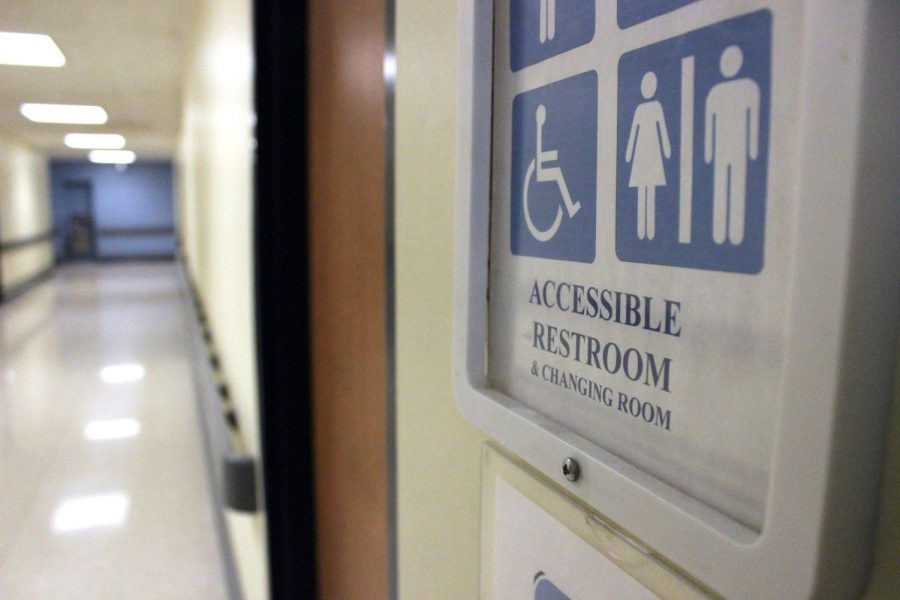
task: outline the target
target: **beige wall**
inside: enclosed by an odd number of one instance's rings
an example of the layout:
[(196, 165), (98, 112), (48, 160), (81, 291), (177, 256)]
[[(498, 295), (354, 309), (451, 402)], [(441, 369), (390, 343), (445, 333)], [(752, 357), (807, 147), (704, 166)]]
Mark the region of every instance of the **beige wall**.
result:
[[(46, 157), (18, 144), (0, 140), (0, 242), (11, 242), (28, 238), (48, 231), (51, 227), (51, 212), (49, 192), (49, 171)], [(3, 252), (1, 269), (3, 290), (7, 292), (53, 266), (52, 240)]]
[[(455, 186), (457, 67), (457, 3), (440, 0), (396, 0), (398, 76), (396, 102), (396, 217), (398, 534), (400, 600), (476, 599), (479, 595), (480, 508), (480, 451), (484, 437), (464, 421), (455, 407), (451, 379), (451, 322)], [(882, 499), (885, 509), (880, 520), (874, 571), (868, 600), (900, 597), (900, 413), (895, 411), (891, 427), (889, 460)]]
[[(208, 314), (213, 336), (235, 406), (245, 447), (253, 456), (260, 456), (253, 294), (252, 203), (252, 78), (251, 3), (247, 0), (205, 0), (197, 4), (195, 39), (189, 58), (183, 124), (178, 165), (179, 229), (190, 271)], [(265, 538), (264, 517), (228, 514), (227, 521), (244, 593), (251, 599), (266, 597)]]
[(455, 183), (457, 67), (456, 3), (440, 0), (398, 0), (396, 7), (397, 22), (396, 153), (397, 440), (399, 588), (401, 600), (476, 599), (479, 593), (480, 513), (480, 455), (483, 436), (463, 419), (455, 407), (451, 382), (451, 329)]

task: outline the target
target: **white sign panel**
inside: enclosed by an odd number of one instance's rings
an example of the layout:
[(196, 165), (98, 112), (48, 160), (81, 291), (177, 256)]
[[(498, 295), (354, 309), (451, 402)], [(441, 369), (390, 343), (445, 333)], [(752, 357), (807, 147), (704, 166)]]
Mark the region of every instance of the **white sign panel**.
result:
[(654, 600), (658, 598), (615, 564), (503, 479), (499, 479), (495, 485), (493, 538), (491, 597), (496, 599), (551, 600), (594, 600), (601, 598), (620, 600)]
[[(458, 400), (464, 413), (503, 443), (727, 597), (738, 597), (749, 588), (770, 597), (798, 597), (818, 591), (816, 539), (827, 540), (826, 512), (856, 505), (873, 512), (881, 422), (889, 396), (894, 340), (873, 322), (866, 337), (848, 338), (843, 333), (857, 318), (896, 326), (897, 286), (867, 296), (853, 293), (857, 286), (897, 280), (897, 208), (890, 196), (860, 198), (866, 178), (878, 179), (876, 171), (856, 171), (866, 152), (863, 66), (886, 61), (890, 48), (864, 50), (875, 10), (866, 4), (764, 0), (498, 0), (492, 5), (462, 1), (463, 27), (457, 359)], [(865, 545), (849, 550), (840, 584), (828, 588), (838, 598), (863, 580)], [(833, 465), (830, 456), (843, 452), (866, 464), (864, 476)], [(583, 476), (562, 478), (563, 459), (575, 458)], [(788, 555), (802, 564), (784, 577), (774, 577)], [(861, 379), (859, 363), (868, 374), (864, 386), (848, 395), (847, 378)], [(898, 20), (897, 9), (881, 7), (883, 21)], [(878, 189), (896, 192), (883, 169)], [(856, 426), (838, 421), (854, 405)], [(868, 523), (844, 526), (864, 536)], [(773, 532), (792, 528), (787, 542)], [(683, 538), (703, 548), (683, 549)]]

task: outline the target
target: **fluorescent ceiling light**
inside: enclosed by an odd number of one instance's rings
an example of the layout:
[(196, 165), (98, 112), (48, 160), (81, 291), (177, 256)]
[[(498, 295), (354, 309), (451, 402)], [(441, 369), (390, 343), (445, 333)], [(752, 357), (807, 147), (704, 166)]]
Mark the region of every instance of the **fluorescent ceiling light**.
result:
[(78, 497), (64, 501), (55, 511), (53, 519), (53, 529), (58, 532), (69, 532), (89, 528), (118, 526), (125, 522), (129, 505), (129, 497), (122, 493), (107, 494)]
[(47, 123), (82, 124), (103, 124), (107, 122), (108, 116), (105, 110), (100, 106), (84, 105), (49, 104), (26, 103), (21, 105), (20, 110), (21, 114), (34, 122)]
[(143, 378), (145, 371), (143, 366), (139, 364), (123, 364), (107, 366), (100, 371), (100, 376), (103, 381), (107, 383), (125, 383), (139, 380)]
[(119, 419), (92, 421), (87, 424), (84, 429), (84, 437), (91, 441), (103, 441), (133, 437), (137, 435), (141, 430), (140, 424), (137, 420), (130, 418)]
[(116, 134), (83, 133), (71, 133), (65, 135), (64, 140), (65, 145), (71, 148), (82, 149), (119, 149), (124, 148), (126, 141), (122, 135)]
[(94, 150), (89, 153), (89, 160), (94, 163), (107, 164), (128, 164), (132, 163), (136, 160), (136, 156), (133, 151), (123, 150)]
[(44, 34), (0, 32), (0, 64), (28, 66), (53, 67), (62, 67), (66, 62), (65, 57), (52, 38)]

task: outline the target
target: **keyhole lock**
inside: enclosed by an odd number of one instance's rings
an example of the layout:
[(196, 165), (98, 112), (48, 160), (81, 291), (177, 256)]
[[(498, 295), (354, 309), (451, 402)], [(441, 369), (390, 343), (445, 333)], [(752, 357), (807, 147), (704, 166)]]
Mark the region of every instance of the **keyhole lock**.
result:
[(564, 461), (562, 467), (562, 473), (567, 480), (574, 482), (578, 480), (580, 473), (580, 468), (578, 462), (574, 459), (568, 456)]

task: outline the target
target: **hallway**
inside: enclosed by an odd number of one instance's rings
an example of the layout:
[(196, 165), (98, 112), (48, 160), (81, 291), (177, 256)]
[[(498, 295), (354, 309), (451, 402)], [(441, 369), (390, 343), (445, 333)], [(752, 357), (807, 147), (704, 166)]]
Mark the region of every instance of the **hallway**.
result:
[(168, 263), (64, 266), (50, 281), (0, 308), (0, 487), (5, 493), (0, 509), (0, 597), (5, 598), (226, 598), (225, 583), (193, 388), (188, 306), (175, 265)]

